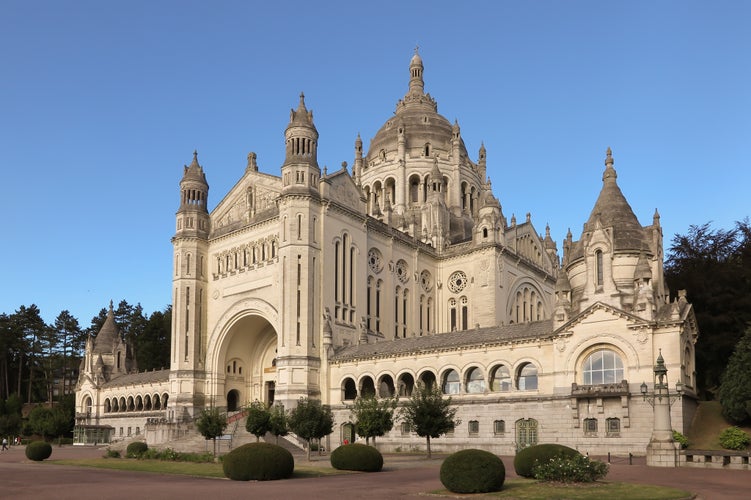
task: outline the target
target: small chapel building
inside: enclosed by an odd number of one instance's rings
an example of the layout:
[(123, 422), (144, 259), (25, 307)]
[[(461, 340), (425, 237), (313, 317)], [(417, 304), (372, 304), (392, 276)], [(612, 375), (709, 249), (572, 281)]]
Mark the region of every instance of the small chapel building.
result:
[[(491, 188), (484, 145), (473, 160), (466, 149), (458, 122), (451, 123), (438, 112), (436, 100), (424, 90), (423, 62), (417, 51), (409, 63), (408, 90), (365, 150), (359, 134), (355, 140), (353, 165), (330, 173), (317, 164), (319, 133), (302, 94), (284, 133), (286, 157), (277, 176), (259, 171), (255, 153), (251, 152), (236, 184), (209, 213), (207, 176), (196, 154), (183, 171), (173, 244), (171, 367), (166, 371), (138, 372), (130, 349), (119, 336), (112, 311), (100, 333), (87, 342), (76, 393), (77, 442), (142, 435), (157, 446), (189, 431), (191, 421), (209, 406), (233, 413), (255, 400), (292, 407), (304, 396), (331, 406), (337, 422), (326, 448), (356, 439), (349, 409), (359, 395), (408, 398), (418, 384), (440, 387), (458, 409), (459, 427), (432, 443), (434, 449), (446, 452), (471, 447), (508, 455), (530, 444), (556, 442), (590, 453), (644, 453), (652, 432), (653, 411), (640, 392), (641, 383), (653, 384), (653, 365), (661, 351), (672, 384), (681, 382), (685, 395), (670, 409), (674, 428), (685, 433), (696, 408), (695, 344), (698, 334), (694, 313), (683, 292), (672, 302), (663, 276), (663, 231), (656, 211), (649, 225), (641, 225), (618, 185), (613, 152), (606, 150), (601, 190), (577, 240), (569, 230), (560, 255), (547, 227), (539, 233), (530, 218), (508, 220)], [(377, 443), (385, 451), (417, 449), (426, 443), (400, 422)]]

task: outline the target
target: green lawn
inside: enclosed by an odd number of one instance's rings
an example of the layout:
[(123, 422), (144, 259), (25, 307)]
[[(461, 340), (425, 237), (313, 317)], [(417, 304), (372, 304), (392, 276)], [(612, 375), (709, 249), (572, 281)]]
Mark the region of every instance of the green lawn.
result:
[[(689, 441), (689, 448), (699, 450), (723, 450), (719, 443), (719, 435), (724, 429), (733, 425), (724, 418), (721, 413), (721, 404), (717, 401), (701, 401), (687, 437)], [(751, 427), (740, 427), (748, 433), (751, 434)]]

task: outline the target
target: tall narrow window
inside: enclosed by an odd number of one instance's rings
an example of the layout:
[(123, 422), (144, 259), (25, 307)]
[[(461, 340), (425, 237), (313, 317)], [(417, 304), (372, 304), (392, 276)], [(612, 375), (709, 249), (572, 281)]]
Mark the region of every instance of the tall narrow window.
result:
[(598, 250), (595, 252), (596, 280), (596, 286), (603, 286), (603, 256), (602, 251)]
[(397, 287), (394, 294), (394, 337), (398, 339), (399, 333), (399, 301), (400, 289), (401, 288)]
[(465, 296), (460, 299), (461, 303), (461, 330), (468, 330), (468, 300)]
[(402, 338), (406, 338), (407, 334), (408, 318), (407, 310), (408, 312), (408, 290), (405, 289), (403, 292), (402, 303)]
[(381, 289), (382, 281), (379, 280), (376, 284), (375, 299), (375, 331), (379, 334), (381, 330), (380, 327), (380, 317), (381, 295)]
[(372, 294), (373, 278), (369, 277), (367, 282), (366, 297), (366, 312), (367, 330), (372, 331), (372, 312), (371, 308), (372, 300)]
[(449, 299), (449, 315), (450, 331), (455, 331), (457, 328), (457, 320), (456, 299)]
[(425, 300), (425, 296), (421, 294), (419, 301), (419, 334), (422, 335), (423, 333), (424, 318)]
[(335, 300), (337, 303), (341, 302), (339, 283), (340, 263), (340, 250), (341, 244), (337, 241), (335, 244), (335, 250), (334, 254), (335, 260), (334, 270), (335, 274), (334, 278), (335, 294)]

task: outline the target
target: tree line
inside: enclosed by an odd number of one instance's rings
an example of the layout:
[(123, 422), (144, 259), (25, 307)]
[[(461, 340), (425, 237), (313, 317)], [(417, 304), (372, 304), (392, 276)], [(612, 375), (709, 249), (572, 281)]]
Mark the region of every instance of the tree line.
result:
[[(95, 337), (106, 320), (108, 309), (102, 308), (98, 315), (92, 318), (89, 327), (83, 328), (78, 319), (67, 310), (62, 310), (50, 325), (42, 319), (39, 307), (33, 304), (29, 306), (22, 305), (14, 313), (0, 313), (0, 401), (5, 401), (14, 394), (23, 403), (34, 403), (62, 401), (66, 395), (74, 394), (80, 364), (88, 336)], [(115, 320), (125, 340), (134, 348), (139, 370), (150, 370), (169, 366), (169, 349), (171, 322), (171, 306), (147, 316), (140, 304), (133, 306), (123, 299), (115, 311)]]

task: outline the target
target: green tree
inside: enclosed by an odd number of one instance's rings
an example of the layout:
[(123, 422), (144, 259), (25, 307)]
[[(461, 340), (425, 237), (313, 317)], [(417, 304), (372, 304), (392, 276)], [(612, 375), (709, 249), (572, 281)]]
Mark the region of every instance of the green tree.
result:
[(708, 224), (690, 226), (687, 235), (675, 235), (665, 263), (665, 276), (668, 286), (674, 293), (682, 289), (686, 289), (688, 301), (693, 305), (700, 333), (696, 346), (697, 389), (702, 396), (710, 399), (719, 386), (723, 370), (734, 348), (751, 320), (751, 224), (747, 218), (736, 224), (733, 230), (714, 229)]
[(41, 317), (39, 308), (34, 304), (28, 307), (21, 305), (12, 317), (13, 327), (23, 340), (26, 353), (22, 353), (18, 365), (19, 374), (18, 379), (18, 394), (22, 393), (21, 382), (24, 377), (23, 371), (25, 358), (26, 377), (28, 381), (26, 395), (27, 403), (47, 400), (46, 385), (43, 374), (44, 359), (43, 354), (43, 339), (47, 336), (49, 329)]
[(736, 424), (742, 424), (751, 419), (751, 370), (751, 326), (746, 329), (745, 334), (737, 344), (724, 372), (719, 392), (719, 399), (722, 406), (722, 413), (727, 419)]
[(410, 398), (400, 412), (400, 419), (420, 436), (426, 438), (427, 452), (427, 458), (431, 458), (431, 438), (435, 439), (444, 434), (451, 431), (462, 422), (455, 418), (458, 409), (451, 407), (451, 398), (445, 398), (439, 387), (435, 386), (427, 388), (416, 386)]
[(170, 305), (163, 311), (155, 311), (149, 317), (143, 329), (135, 340), (135, 351), (138, 362), (138, 369), (148, 371), (169, 368), (170, 364), (169, 355), (171, 325), (172, 311)]
[(227, 421), (226, 414), (222, 413), (216, 408), (209, 408), (203, 410), (196, 422), (196, 427), (204, 438), (213, 440), (213, 453), (216, 457), (216, 438), (223, 435), (227, 425)]
[(379, 400), (373, 395), (370, 395), (362, 397), (358, 397), (350, 410), (353, 419), (359, 435), (366, 438), (366, 444), (370, 443), (372, 437), (374, 446), (376, 437), (382, 436), (393, 428), (394, 422), (394, 414), (397, 403), (397, 398), (386, 398)]
[(288, 418), (287, 412), (282, 404), (278, 403), (270, 407), (270, 432), (276, 437), (276, 444), (278, 444), (280, 436), (285, 436), (289, 433)]
[(299, 437), (307, 441), (307, 458), (310, 462), (311, 446), (311, 440), (315, 438), (319, 440), (331, 433), (333, 430), (333, 415), (329, 405), (322, 405), (320, 401), (307, 398), (300, 398), (295, 408), (290, 411), (288, 421), (290, 429)]
[(264, 435), (271, 430), (271, 425), (270, 421), (271, 417), (271, 413), (264, 403), (256, 400), (251, 403), (247, 409), (246, 430), (250, 433), (256, 436), (256, 442), (260, 441), (260, 437)]
[(77, 319), (71, 315), (69, 311), (63, 309), (55, 320), (51, 330), (56, 340), (55, 346), (52, 354), (54, 371), (59, 376), (52, 379), (59, 379), (61, 386), (60, 394), (63, 396), (73, 392), (74, 388), (69, 385), (74, 379), (75, 372), (85, 344), (85, 334), (80, 327)]
[(43, 436), (46, 441), (56, 437), (62, 437), (70, 428), (70, 417), (63, 408), (49, 408), (41, 406), (37, 406), (31, 410), (29, 417), (29, 427), (33, 433)]

